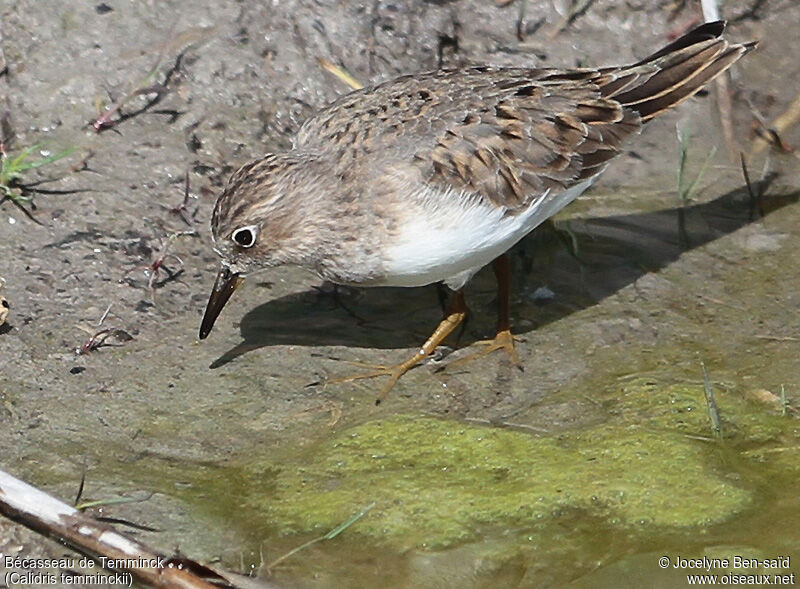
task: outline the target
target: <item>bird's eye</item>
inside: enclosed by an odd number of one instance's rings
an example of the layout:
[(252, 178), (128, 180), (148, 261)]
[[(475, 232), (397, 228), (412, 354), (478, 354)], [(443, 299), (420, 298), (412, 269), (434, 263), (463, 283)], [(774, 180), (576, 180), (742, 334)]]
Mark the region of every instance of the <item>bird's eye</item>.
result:
[(257, 229), (255, 226), (247, 226), (235, 230), (232, 235), (233, 241), (240, 246), (247, 248), (252, 247), (255, 243), (256, 239)]

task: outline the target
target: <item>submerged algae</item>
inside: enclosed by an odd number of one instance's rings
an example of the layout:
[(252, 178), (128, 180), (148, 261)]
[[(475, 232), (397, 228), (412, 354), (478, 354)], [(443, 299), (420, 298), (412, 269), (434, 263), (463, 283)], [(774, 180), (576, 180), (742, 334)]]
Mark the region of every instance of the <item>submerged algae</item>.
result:
[(538, 437), (512, 430), (469, 425), (430, 417), (397, 416), (364, 424), (341, 433), (317, 447), (306, 465), (284, 469), (276, 478), (276, 495), (253, 500), (264, 503), (267, 517), (284, 533), (302, 532), (333, 527), (363, 505), (376, 501), (376, 507), (358, 524), (356, 532), (394, 544), (439, 547), (474, 538), (487, 526), (526, 527), (569, 511), (583, 511), (586, 515), (626, 525), (647, 523), (660, 526), (692, 526), (723, 521), (744, 508), (750, 502), (750, 493), (714, 471), (703, 443), (676, 433), (655, 433), (634, 425), (610, 424), (575, 433)]
[(395, 547), (443, 548), (478, 539), (518, 537), (515, 541), (542, 547), (557, 543), (564, 552), (571, 543), (594, 542), (598, 535), (626, 531), (641, 539), (671, 529), (676, 532), (728, 521), (736, 514), (764, 504), (765, 492), (779, 492), (800, 470), (796, 457), (800, 439), (799, 420), (780, 416), (780, 408), (755, 404), (736, 391), (721, 388), (717, 399), (722, 415), (725, 438), (721, 441), (712, 439), (701, 383), (664, 386), (655, 379), (639, 378), (593, 394), (605, 422), (590, 427), (536, 436), (527, 431), (469, 424), (434, 417), (402, 415), (367, 422), (335, 433), (321, 432), (314, 443), (280, 449), (260, 443), (240, 459), (224, 465), (181, 461), (179, 467), (150, 453), (137, 461), (105, 466), (124, 470), (124, 476), (151, 488), (153, 472), (158, 472), (162, 489), (255, 533), (257, 537), (327, 532), (372, 502), (377, 506), (350, 528), (347, 535), (367, 537)]

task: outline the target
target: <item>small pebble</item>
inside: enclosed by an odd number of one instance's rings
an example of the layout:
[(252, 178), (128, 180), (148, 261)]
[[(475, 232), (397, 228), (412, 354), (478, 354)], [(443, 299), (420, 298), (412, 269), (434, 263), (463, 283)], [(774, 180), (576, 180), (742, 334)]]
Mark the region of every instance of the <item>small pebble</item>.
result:
[(543, 304), (552, 301), (555, 297), (555, 293), (550, 289), (546, 286), (541, 286), (534, 291), (530, 296), (532, 301), (538, 304)]

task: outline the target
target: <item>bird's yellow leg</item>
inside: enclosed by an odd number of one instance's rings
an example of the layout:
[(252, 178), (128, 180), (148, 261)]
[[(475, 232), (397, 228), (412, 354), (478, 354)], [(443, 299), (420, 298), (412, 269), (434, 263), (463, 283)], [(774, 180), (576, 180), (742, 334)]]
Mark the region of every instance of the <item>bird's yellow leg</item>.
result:
[(459, 365), (487, 355), (497, 350), (504, 350), (508, 353), (510, 362), (522, 371), (523, 369), (515, 348), (515, 339), (510, 330), (509, 308), (510, 304), (510, 259), (506, 253), (493, 260), (493, 268), (498, 284), (498, 317), (496, 334), (493, 339), (475, 342), (475, 345), (485, 346), (483, 349), (448, 363), (447, 368)]
[(350, 382), (355, 380), (383, 376), (389, 376), (389, 380), (383, 387), (377, 397), (377, 403), (385, 398), (397, 382), (406, 372), (420, 363), (432, 353), (465, 318), (467, 311), (465, 300), (462, 292), (458, 291), (449, 305), (443, 319), (432, 334), (417, 352), (404, 362), (391, 366), (379, 366), (370, 372), (332, 379), (328, 382), (337, 383)]

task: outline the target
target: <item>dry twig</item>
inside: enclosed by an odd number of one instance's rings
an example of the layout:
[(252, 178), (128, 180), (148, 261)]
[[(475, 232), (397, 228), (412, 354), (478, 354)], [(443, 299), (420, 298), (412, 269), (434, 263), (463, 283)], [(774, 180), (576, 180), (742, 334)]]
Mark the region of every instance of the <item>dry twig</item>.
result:
[(248, 588), (257, 587), (267, 589), (267, 585), (241, 576), (213, 570), (193, 560), (178, 556), (170, 557), (153, 549), (132, 537), (118, 532), (108, 524), (102, 523), (36, 488), (0, 470), (0, 513), (38, 533), (56, 540), (91, 558), (111, 571), (127, 575), (128, 585), (133, 578), (146, 585), (164, 589), (193, 589)]
[(363, 88), (363, 85), (344, 69), (323, 58), (317, 58), (317, 61), (320, 66), (327, 71), (332, 74), (352, 89), (357, 90)]
[(789, 106), (786, 111), (775, 119), (772, 124), (767, 126), (770, 135), (778, 139), (776, 141), (760, 137), (755, 140), (750, 154), (756, 155), (765, 149), (770, 145), (776, 145), (786, 152), (785, 145), (780, 139), (780, 135), (784, 134), (791, 127), (800, 122), (800, 94), (799, 94)]
[[(134, 339), (127, 331), (119, 328), (106, 328), (93, 333), (90, 332), (90, 336), (80, 347), (75, 350), (76, 355), (84, 355), (94, 351), (104, 346), (109, 346), (118, 347), (122, 345), (122, 342), (130, 341)], [(114, 338), (120, 343), (109, 343), (108, 340)]]
[[(126, 271), (124, 276), (126, 277), (133, 272), (137, 270), (144, 270), (145, 274), (148, 278), (147, 286), (151, 293), (151, 298), (154, 305), (155, 303), (155, 291), (157, 287), (175, 279), (183, 272), (183, 262), (181, 258), (175, 254), (169, 253), (169, 249), (174, 241), (178, 238), (184, 236), (194, 236), (198, 233), (194, 230), (189, 230), (176, 232), (169, 235), (158, 256), (149, 264), (137, 266)], [(165, 263), (171, 258), (178, 264), (178, 269), (173, 271)], [(158, 283), (158, 274), (163, 271), (167, 273), (167, 277)]]

